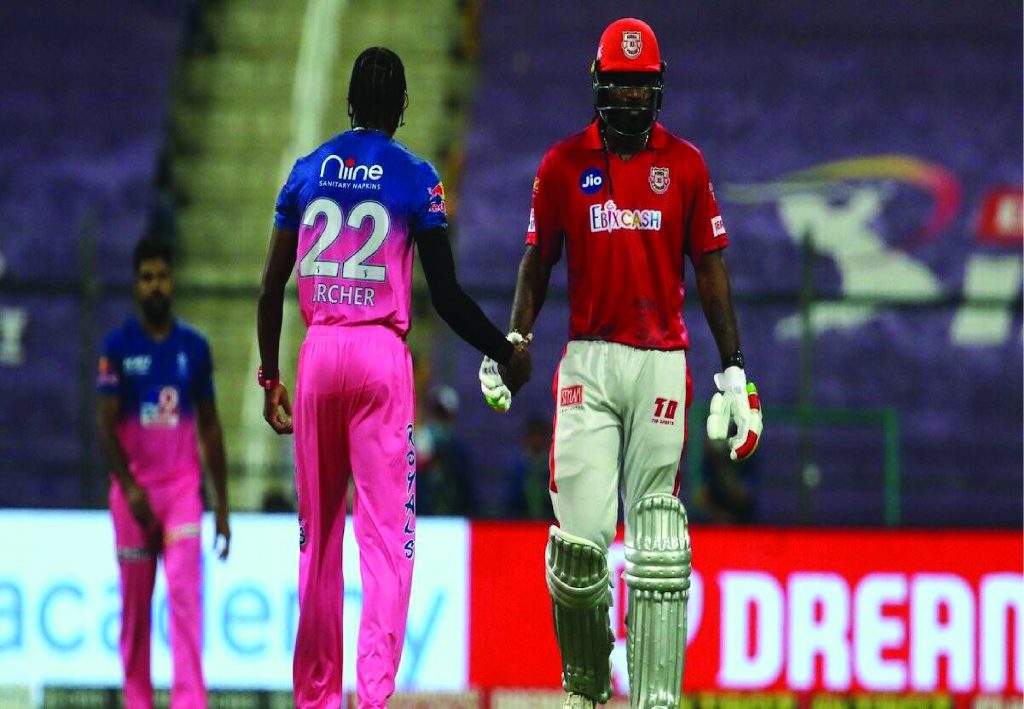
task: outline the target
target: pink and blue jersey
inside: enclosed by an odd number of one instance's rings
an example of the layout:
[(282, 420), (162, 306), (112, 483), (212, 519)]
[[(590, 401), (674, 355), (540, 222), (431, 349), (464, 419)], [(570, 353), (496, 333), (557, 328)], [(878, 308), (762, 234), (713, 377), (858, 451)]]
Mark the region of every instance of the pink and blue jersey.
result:
[(296, 162), (279, 195), (276, 207), (275, 226), (298, 232), (297, 269), (300, 306), (307, 326), (381, 324), (404, 337), (409, 328), (414, 232), (448, 225), (444, 189), (435, 167), (380, 131), (357, 129), (340, 134)]
[(97, 386), (101, 394), (118, 396), (120, 405), (120, 417), (117, 427), (118, 438), (127, 456), (131, 470), (141, 484), (165, 482), (183, 476), (194, 476), (198, 486), (200, 471), (200, 460), (196, 434), (196, 405), (214, 398), (211, 355), (207, 340), (191, 328), (175, 320), (169, 335), (159, 342), (153, 340), (135, 317), (129, 317), (121, 327), (112, 331), (105, 340), (99, 363)]
[(357, 691), (360, 707), (384, 707), (393, 692), (404, 639), (413, 568), (415, 536), (415, 452), (413, 447), (414, 393), (411, 359), (404, 337), (409, 330), (414, 234), (448, 226), (444, 189), (435, 168), (380, 131), (354, 130), (339, 135), (296, 163), (277, 200), (275, 226), (297, 233), (297, 275), (300, 305), (308, 331), (299, 355), (294, 404), (296, 480), (300, 522), (299, 616), (293, 670), (296, 706), (302, 709), (342, 705), (343, 542), (348, 482), (354, 478), (353, 520), (359, 547), (364, 596), (357, 651)]

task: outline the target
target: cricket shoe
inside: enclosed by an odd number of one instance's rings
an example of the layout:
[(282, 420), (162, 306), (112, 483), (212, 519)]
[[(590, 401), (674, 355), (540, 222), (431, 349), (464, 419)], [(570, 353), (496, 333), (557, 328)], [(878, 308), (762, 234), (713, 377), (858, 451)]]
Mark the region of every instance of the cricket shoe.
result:
[(562, 709), (593, 709), (596, 705), (594, 701), (583, 695), (573, 692), (567, 693), (567, 695)]

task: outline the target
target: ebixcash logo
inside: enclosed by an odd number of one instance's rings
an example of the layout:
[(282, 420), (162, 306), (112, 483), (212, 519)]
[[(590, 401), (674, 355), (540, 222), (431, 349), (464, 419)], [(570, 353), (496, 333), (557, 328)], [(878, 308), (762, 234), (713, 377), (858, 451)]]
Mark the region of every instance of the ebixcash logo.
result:
[(602, 204), (595, 204), (590, 206), (590, 226), (592, 232), (604, 232), (609, 233), (615, 230), (648, 230), (657, 231), (661, 229), (662, 219), (662, 214), (661, 210), (639, 209), (619, 209), (613, 200), (609, 200)]

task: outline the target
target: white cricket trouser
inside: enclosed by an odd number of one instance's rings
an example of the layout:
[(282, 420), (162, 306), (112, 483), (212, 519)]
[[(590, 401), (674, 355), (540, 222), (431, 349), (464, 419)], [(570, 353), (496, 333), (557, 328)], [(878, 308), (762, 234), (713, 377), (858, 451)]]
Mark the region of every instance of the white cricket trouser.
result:
[(551, 456), (551, 499), (557, 520), (564, 531), (606, 547), (615, 537), (620, 486), (626, 512), (627, 538), (631, 527), (629, 513), (637, 499), (651, 493), (678, 493), (678, 469), (686, 435), (688, 383), (685, 351), (646, 350), (604, 341), (570, 341), (554, 379), (555, 417)]

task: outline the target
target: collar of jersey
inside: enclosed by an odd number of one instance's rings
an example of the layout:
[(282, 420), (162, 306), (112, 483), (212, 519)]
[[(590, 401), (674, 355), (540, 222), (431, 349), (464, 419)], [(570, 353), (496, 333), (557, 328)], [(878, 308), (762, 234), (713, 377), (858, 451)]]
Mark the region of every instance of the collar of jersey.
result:
[(366, 136), (379, 136), (384, 138), (388, 138), (386, 133), (379, 129), (372, 129), (358, 126), (349, 130), (348, 133)]
[(161, 340), (154, 340), (136, 315), (132, 315), (128, 317), (127, 327), (131, 330), (133, 330), (149, 342), (155, 345), (161, 345), (172, 339), (179, 327), (179, 323), (177, 319), (172, 317), (172, 324), (167, 336)]
[[(598, 126), (598, 121), (594, 120), (586, 129), (584, 138), (585, 146), (588, 150), (602, 150), (604, 147)], [(660, 123), (655, 123), (645, 150), (660, 150), (665, 148), (667, 144), (667, 133)]]

